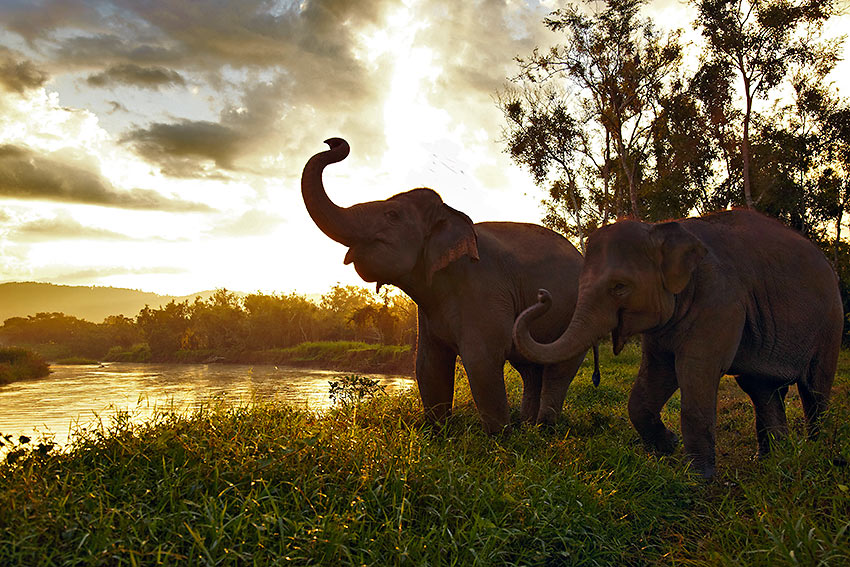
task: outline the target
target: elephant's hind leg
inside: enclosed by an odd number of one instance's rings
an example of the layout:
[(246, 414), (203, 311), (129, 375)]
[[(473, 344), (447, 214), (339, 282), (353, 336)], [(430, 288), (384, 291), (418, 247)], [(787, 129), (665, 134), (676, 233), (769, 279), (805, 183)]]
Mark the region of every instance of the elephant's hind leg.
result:
[(774, 381), (758, 376), (742, 375), (735, 378), (738, 384), (751, 398), (755, 411), (755, 424), (758, 443), (758, 450), (760, 457), (769, 453), (771, 442), (787, 437), (787, 421), (784, 402), (788, 389), (788, 385), (777, 388)]
[(810, 364), (807, 375), (798, 381), (798, 388), (806, 420), (808, 433), (810, 438), (815, 438), (819, 431), (820, 418), (826, 409), (828, 404), (837, 366), (838, 348), (836, 347), (826, 354), (815, 357)]
[(561, 414), (565, 397), (570, 385), (584, 360), (585, 354), (579, 356), (561, 363), (546, 366), (543, 370), (543, 377), (539, 408), (537, 416), (537, 424), (554, 424)]
[(520, 375), (523, 382), (523, 386), (521, 406), (521, 422), (534, 422), (538, 414), (540, 406), (540, 399), (543, 376), (543, 367), (536, 364), (517, 364), (511, 363)]

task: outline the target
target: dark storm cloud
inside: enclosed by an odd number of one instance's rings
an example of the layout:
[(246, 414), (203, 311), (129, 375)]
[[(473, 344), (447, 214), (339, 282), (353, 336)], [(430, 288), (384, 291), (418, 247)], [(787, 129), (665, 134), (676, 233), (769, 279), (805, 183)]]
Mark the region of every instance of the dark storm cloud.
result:
[(0, 197), (20, 199), (47, 200), (133, 209), (171, 211), (210, 211), (209, 207), (202, 204), (167, 198), (154, 191), (141, 189), (121, 191), (113, 187), (111, 183), (97, 172), (52, 157), (39, 154), (24, 146), (0, 145)]
[(22, 93), (26, 90), (42, 86), (49, 78), (48, 73), (42, 70), (31, 61), (21, 57), (10, 50), (0, 47), (0, 86), (6, 90), (11, 92)]
[(115, 84), (132, 85), (148, 89), (158, 89), (163, 86), (185, 86), (185, 81), (180, 73), (163, 67), (149, 66), (145, 67), (135, 64), (126, 63), (111, 66), (104, 71), (91, 75), (86, 80), (89, 85), (103, 87)]

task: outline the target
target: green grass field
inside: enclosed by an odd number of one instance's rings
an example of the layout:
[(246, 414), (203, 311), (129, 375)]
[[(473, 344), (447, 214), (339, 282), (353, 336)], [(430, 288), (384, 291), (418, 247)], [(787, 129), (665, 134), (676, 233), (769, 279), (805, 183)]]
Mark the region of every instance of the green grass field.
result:
[[(186, 415), (164, 413), (140, 426), (123, 414), (98, 429), (78, 432), (69, 451), (59, 452), (35, 441), (5, 440), (14, 457), (0, 465), (0, 565), (705, 565), (850, 565), (850, 387), (850, 353), (843, 353), (830, 412), (817, 442), (805, 440), (799, 399), (789, 395), (788, 412), (792, 435), (765, 460), (757, 460), (752, 408), (732, 378), (723, 378), (719, 402), (717, 479), (707, 485), (690, 473), (681, 452), (661, 459), (645, 453), (626, 417), (626, 400), (640, 355), (633, 345), (617, 358), (604, 348), (601, 387), (592, 387), (588, 362), (570, 389), (563, 417), (552, 430), (520, 425), (502, 438), (484, 435), (460, 369), (454, 415), (444, 428), (423, 426), (417, 395), (381, 396), (358, 406), (339, 407), (320, 416), (263, 401), (236, 408), (212, 405)], [(507, 379), (512, 406), (518, 409), (521, 384), (512, 370)], [(665, 420), (678, 431), (678, 396), (665, 409)]]

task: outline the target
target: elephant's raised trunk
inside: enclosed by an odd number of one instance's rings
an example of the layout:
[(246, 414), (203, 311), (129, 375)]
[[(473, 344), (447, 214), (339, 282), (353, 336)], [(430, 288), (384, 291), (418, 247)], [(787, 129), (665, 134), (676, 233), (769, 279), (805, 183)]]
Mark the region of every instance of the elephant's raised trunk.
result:
[(324, 142), (329, 145), (330, 149), (312, 156), (304, 167), (301, 180), (302, 195), (307, 211), (320, 230), (333, 240), (346, 245), (350, 245), (356, 233), (356, 228), (354, 219), (349, 210), (338, 206), (330, 200), (325, 191), (322, 180), (323, 169), (329, 164), (341, 161), (347, 157), (350, 151), (349, 144), (342, 138), (330, 138)]
[(513, 340), (519, 352), (530, 361), (541, 364), (552, 364), (574, 358), (586, 352), (607, 330), (597, 333), (596, 326), (591, 326), (584, 323), (594, 319), (581, 304), (578, 305), (569, 326), (560, 337), (551, 343), (545, 344), (537, 342), (530, 334), (529, 326), (534, 321), (546, 313), (551, 308), (551, 296), (547, 290), (541, 288), (538, 292), (538, 303), (529, 307), (521, 313), (515, 322), (513, 329)]

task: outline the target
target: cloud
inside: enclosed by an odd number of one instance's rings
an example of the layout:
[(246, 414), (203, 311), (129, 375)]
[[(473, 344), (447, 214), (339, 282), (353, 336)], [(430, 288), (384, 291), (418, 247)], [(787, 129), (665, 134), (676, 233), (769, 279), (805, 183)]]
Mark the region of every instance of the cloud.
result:
[(51, 281), (60, 282), (64, 284), (71, 284), (80, 283), (89, 285), (93, 282), (110, 276), (133, 275), (168, 274), (180, 275), (188, 272), (187, 269), (174, 266), (159, 266), (141, 267), (119, 266), (106, 266), (102, 267), (95, 267), (82, 269), (58, 274), (49, 278)]
[(96, 7), (83, 0), (45, 0), (41, 1), (15, 0), (0, 2), (0, 20), (7, 29), (18, 34), (31, 44), (58, 28), (65, 27), (72, 28), (78, 26), (89, 28), (102, 18)]
[(224, 221), (217, 224), (210, 232), (210, 236), (223, 237), (243, 237), (250, 236), (267, 235), (280, 225), (285, 222), (284, 218), (278, 215), (257, 209), (253, 209), (246, 212), (237, 218)]
[(49, 74), (38, 67), (30, 60), (26, 59), (22, 59), (13, 52), (0, 46), (0, 85), (6, 90), (11, 92), (22, 93), (27, 90), (40, 87), (46, 83), (49, 78)]
[(115, 84), (133, 85), (143, 88), (156, 90), (163, 86), (185, 86), (185, 80), (180, 73), (163, 67), (151, 66), (144, 67), (136, 64), (125, 63), (111, 66), (104, 71), (89, 76), (86, 80), (88, 84), (97, 87), (103, 87)]
[(14, 229), (15, 240), (22, 241), (50, 241), (60, 239), (85, 239), (108, 240), (126, 240), (130, 239), (127, 235), (91, 226), (84, 225), (67, 214), (62, 214), (57, 217), (32, 221), (22, 224)]
[(118, 190), (105, 178), (96, 172), (62, 160), (51, 155), (41, 155), (25, 146), (6, 144), (0, 146), (0, 197), (57, 201), (132, 209), (153, 210), (177, 212), (210, 211), (209, 207), (203, 204), (168, 198), (152, 190), (138, 189), (127, 191)]
[[(384, 148), (383, 103), (390, 86), (392, 57), (376, 60), (363, 50), (363, 33), (386, 26), (386, 15), (401, 5), (397, 0), (306, 0), (302, 2), (270, 2), (263, 0), (232, 2), (188, 2), (117, 0), (99, 2), (97, 6), (77, 0), (47, 0), (39, 3), (19, 2), (0, 3), (0, 25), (22, 37), (64, 72), (79, 70), (86, 72), (84, 86), (104, 87), (119, 84), (153, 91), (190, 83), (214, 103), (198, 98), (199, 106), (215, 108), (218, 119), (147, 97), (167, 113), (149, 115), (150, 122), (132, 125), (119, 134), (140, 156), (171, 176), (210, 178), (212, 167), (225, 170), (266, 170), (292, 160), (288, 167), (299, 168), (304, 158), (299, 152), (333, 135), (343, 135), (362, 149), (361, 157), (378, 157)], [(122, 109), (131, 106), (122, 98)]]
[(449, 110), (454, 116), (468, 116), (462, 107), (483, 109), (487, 115), (494, 108), (493, 95), (504, 87), (509, 77), (518, 73), (514, 57), (527, 55), (534, 47), (543, 43), (552, 35), (541, 22), (550, 10), (540, 6), (534, 8), (522, 3), (509, 3), (502, 0), (481, 0), (459, 3), (448, 0), (432, 0), (421, 8), (433, 19), (439, 14), (440, 24), (429, 26), (418, 32), (416, 41), (433, 49), (441, 67), (441, 71), (430, 94), (432, 103), (437, 107)]
[(215, 122), (182, 120), (176, 123), (155, 123), (147, 127), (131, 131), (123, 136), (121, 141), (130, 144), (140, 156), (159, 165), (163, 173), (177, 177), (187, 177), (199, 174), (203, 170), (202, 161), (211, 160), (218, 168), (233, 169), (233, 164), (240, 151), (242, 136), (238, 131)]

